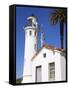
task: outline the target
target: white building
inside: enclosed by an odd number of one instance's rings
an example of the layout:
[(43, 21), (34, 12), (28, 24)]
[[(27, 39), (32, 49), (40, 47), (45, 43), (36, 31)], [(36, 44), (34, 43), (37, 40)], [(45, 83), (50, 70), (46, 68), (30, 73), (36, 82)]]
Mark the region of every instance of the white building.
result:
[(23, 82), (21, 83), (29, 83), (40, 82), (44, 82), (57, 81), (61, 81), (66, 80), (66, 66), (65, 51), (62, 49), (56, 48), (52, 46), (45, 44), (44, 45), (42, 40), (41, 38), (41, 43), (42, 47), (39, 49), (37, 49), (37, 42), (38, 44), (37, 39), (39, 29), (38, 31), (38, 24), (37, 19), (36, 17), (32, 15), (33, 16), (28, 17), (27, 20), (27, 24), (24, 29), (25, 33), (25, 49), (24, 58), (24, 62), (23, 77)]

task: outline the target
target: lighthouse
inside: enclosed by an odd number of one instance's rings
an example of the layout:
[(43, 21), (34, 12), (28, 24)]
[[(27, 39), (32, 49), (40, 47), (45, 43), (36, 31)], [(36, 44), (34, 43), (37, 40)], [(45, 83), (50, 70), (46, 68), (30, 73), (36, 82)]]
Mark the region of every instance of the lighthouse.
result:
[(32, 81), (32, 64), (31, 60), (33, 56), (34, 56), (37, 51), (37, 39), (38, 25), (37, 18), (33, 15), (32, 15), (27, 18), (27, 22), (24, 28), (25, 36), (25, 42), (24, 55), (24, 61), (23, 74), (23, 83), (31, 83)]

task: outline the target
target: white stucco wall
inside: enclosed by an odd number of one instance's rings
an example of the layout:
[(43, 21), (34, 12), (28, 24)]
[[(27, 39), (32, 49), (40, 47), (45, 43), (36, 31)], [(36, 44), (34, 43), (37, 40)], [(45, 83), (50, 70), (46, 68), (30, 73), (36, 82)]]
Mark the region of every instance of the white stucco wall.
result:
[[(36, 75), (36, 70), (35, 69), (36, 69), (36, 66), (40, 66), (41, 65), (42, 66), (42, 82), (46, 82), (49, 81), (49, 75), (48, 75), (49, 73), (48, 73), (48, 65), (49, 63), (55, 62), (55, 81), (61, 81), (64, 80), (65, 75), (64, 74), (65, 74), (65, 71), (63, 72), (63, 69), (65, 69), (65, 59), (63, 60), (63, 57), (61, 56), (59, 51), (54, 52), (45, 48), (44, 48), (40, 51), (40, 53), (32, 60), (32, 82), (35, 82), (35, 78), (36, 76), (35, 75)], [(43, 53), (46, 53), (46, 57), (45, 58), (43, 57)], [(62, 60), (61, 60), (62, 59)], [(64, 68), (63, 68), (64, 67)]]
[(61, 76), (62, 80), (66, 80), (66, 60), (64, 56), (62, 56), (61, 59)]
[[(23, 83), (27, 83), (31, 82), (32, 71), (31, 68), (32, 68), (31, 65), (32, 65), (31, 60), (32, 56), (34, 56), (37, 51), (37, 31), (35, 36), (35, 33), (36, 29), (32, 27), (29, 26), (25, 28), (25, 50), (24, 59), (24, 63), (23, 76)], [(36, 50), (35, 47), (35, 43), (36, 45)], [(30, 36), (30, 32), (31, 30), (31, 34)]]
[[(32, 71), (31, 68), (32, 68), (31, 65), (32, 65), (31, 60), (32, 56), (34, 56), (37, 51), (37, 29), (39, 29), (35, 26), (33, 26), (33, 24), (36, 24), (36, 18), (34, 17), (32, 17), (32, 22), (32, 26), (27, 26), (24, 28), (25, 34), (25, 44), (24, 57), (24, 62), (23, 75), (23, 83), (27, 83), (31, 82)], [(31, 31), (31, 36), (30, 34)], [(30, 16), (30, 18), (31, 18), (31, 17)], [(29, 19), (29, 18), (28, 17), (28, 19)], [(36, 34), (35, 35), (35, 33), (36, 33)]]

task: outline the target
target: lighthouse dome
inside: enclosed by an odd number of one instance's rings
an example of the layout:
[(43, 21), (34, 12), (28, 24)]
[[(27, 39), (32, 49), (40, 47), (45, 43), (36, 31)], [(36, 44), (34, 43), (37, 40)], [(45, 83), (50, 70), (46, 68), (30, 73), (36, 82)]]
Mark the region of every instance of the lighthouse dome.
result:
[(36, 16), (33, 14), (27, 18), (27, 21), (25, 27), (29, 27), (30, 26), (31, 27), (38, 28), (38, 25)]

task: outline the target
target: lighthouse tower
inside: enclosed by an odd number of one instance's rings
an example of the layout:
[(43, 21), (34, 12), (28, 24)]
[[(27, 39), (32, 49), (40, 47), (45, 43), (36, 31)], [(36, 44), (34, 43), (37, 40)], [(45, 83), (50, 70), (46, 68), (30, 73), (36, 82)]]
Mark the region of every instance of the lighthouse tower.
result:
[(34, 55), (37, 51), (37, 35), (38, 27), (37, 18), (33, 15), (32, 15), (27, 18), (27, 22), (25, 28), (24, 27), (25, 35), (25, 42), (24, 55), (24, 62), (23, 75), (23, 83), (28, 83), (32, 82), (32, 69), (31, 64), (32, 66), (31, 61), (31, 60)]

